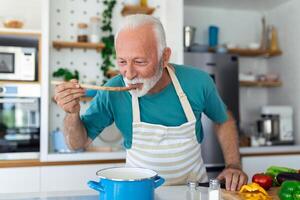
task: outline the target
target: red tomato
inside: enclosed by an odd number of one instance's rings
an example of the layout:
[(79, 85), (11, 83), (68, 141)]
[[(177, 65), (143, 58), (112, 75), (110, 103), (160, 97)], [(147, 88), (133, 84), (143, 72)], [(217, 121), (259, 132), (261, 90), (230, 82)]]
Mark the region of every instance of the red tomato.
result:
[(252, 182), (256, 183), (258, 184), (266, 190), (268, 190), (272, 185), (273, 180), (272, 177), (262, 173), (260, 174), (255, 174), (252, 178)]

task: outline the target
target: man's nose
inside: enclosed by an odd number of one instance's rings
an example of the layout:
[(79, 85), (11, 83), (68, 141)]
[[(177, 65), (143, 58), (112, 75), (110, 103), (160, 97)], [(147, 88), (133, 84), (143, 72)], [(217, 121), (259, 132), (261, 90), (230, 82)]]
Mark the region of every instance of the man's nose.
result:
[(137, 74), (133, 66), (131, 65), (133, 64), (129, 64), (126, 71), (125, 76), (126, 78), (130, 80), (134, 79), (137, 75)]

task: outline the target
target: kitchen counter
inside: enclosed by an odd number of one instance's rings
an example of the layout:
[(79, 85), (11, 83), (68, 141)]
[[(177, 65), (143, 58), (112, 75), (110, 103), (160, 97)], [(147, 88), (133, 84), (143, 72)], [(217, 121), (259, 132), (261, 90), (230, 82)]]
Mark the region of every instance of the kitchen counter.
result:
[(284, 155), (299, 154), (300, 156), (300, 145), (291, 145), (281, 146), (277, 145), (279, 146), (269, 146), (251, 147), (240, 147), (240, 152), (241, 156), (255, 156), (276, 155)]
[[(36, 193), (21, 194), (1, 195), (0, 193), (0, 199), (3, 200), (41, 200), (98, 200), (99, 198), (98, 193), (92, 190), (88, 191), (64, 192), (58, 192)], [(164, 186), (159, 188), (155, 192), (155, 200), (186, 200), (186, 192), (187, 186)], [(224, 200), (241, 200), (237, 192), (222, 191), (222, 195)], [(205, 200), (208, 199), (207, 188), (203, 187), (200, 187), (199, 190), (201, 193), (201, 199)], [(274, 200), (278, 199), (277, 195), (276, 195), (278, 188), (271, 188), (271, 190), (267, 192), (272, 196)]]

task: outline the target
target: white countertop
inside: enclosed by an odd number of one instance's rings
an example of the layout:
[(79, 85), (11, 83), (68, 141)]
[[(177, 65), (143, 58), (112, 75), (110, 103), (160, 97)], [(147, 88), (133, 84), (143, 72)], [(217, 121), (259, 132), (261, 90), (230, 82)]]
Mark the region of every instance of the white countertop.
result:
[(295, 154), (299, 153), (300, 156), (300, 145), (291, 145), (281, 146), (277, 145), (279, 146), (269, 146), (251, 147), (240, 147), (240, 152), (243, 157), (243, 155), (246, 156), (252, 154), (253, 154), (260, 155), (258, 154), (264, 155), (268, 155), (285, 154), (291, 153)]
[[(96, 192), (92, 190), (89, 191), (84, 191), (56, 192), (33, 193), (19, 194), (12, 194), (6, 195), (0, 194), (0, 199), (3, 200), (26, 200), (55, 200), (98, 200), (100, 195)], [(155, 200), (185, 200), (186, 198), (186, 194), (187, 186), (164, 186), (157, 188), (155, 191)], [(202, 200), (203, 199), (208, 199), (207, 188), (203, 187), (199, 187), (198, 190), (200, 191)]]

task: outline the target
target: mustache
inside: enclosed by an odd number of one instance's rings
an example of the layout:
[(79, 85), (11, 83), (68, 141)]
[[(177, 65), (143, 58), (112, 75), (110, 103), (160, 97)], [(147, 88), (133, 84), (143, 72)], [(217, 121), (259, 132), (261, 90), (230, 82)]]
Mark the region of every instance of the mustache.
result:
[(123, 78), (124, 80), (127, 84), (133, 84), (144, 83), (145, 81), (145, 79), (141, 78), (135, 78), (130, 80), (125, 77)]

